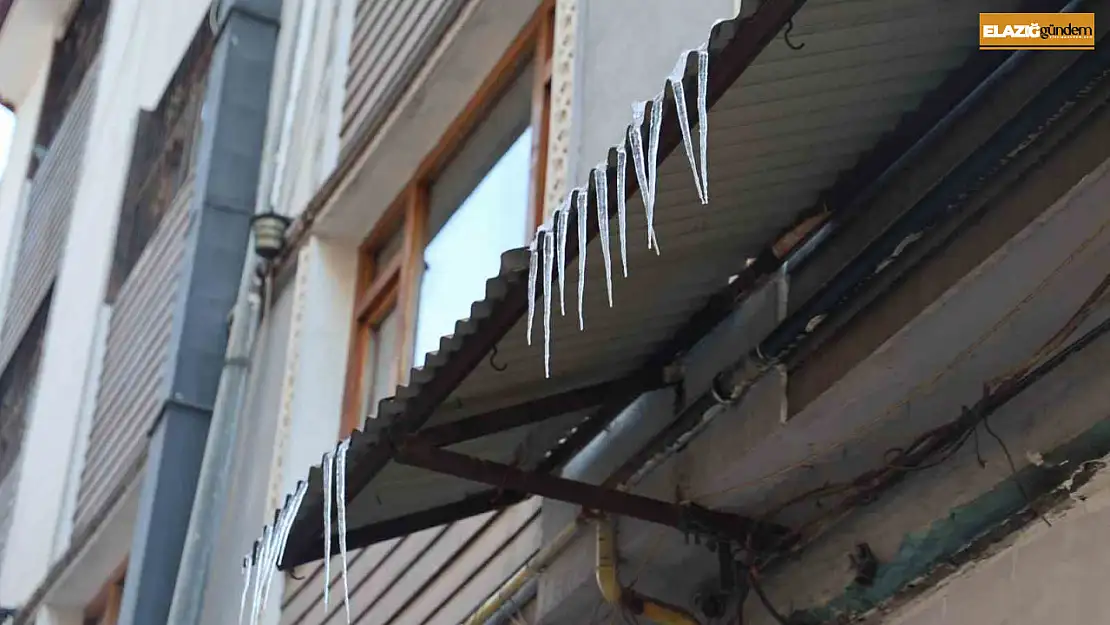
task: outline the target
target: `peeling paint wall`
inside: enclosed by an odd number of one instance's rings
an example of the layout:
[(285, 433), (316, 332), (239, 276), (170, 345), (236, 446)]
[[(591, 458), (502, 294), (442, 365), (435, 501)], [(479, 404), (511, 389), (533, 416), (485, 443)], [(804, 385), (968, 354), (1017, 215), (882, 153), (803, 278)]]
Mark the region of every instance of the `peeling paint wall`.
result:
[(1110, 522), (1110, 473), (1104, 470), (1073, 495), (1073, 499), (1065, 511), (1050, 515), (1051, 527), (1037, 521), (1012, 538), (998, 553), (962, 568), (936, 587), (910, 603), (883, 616), (880, 621), (892, 625), (936, 625), (942, 623), (974, 623), (978, 625), (1088, 625), (1104, 622), (1110, 611), (1110, 594), (1105, 591), (1105, 581), (1110, 575), (1110, 547), (1105, 539)]

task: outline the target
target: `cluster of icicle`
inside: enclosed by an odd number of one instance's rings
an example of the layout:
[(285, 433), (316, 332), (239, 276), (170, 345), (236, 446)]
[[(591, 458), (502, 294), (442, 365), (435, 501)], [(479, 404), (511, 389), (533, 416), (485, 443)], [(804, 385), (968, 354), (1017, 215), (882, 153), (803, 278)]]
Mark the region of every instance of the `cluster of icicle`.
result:
[[(261, 538), (255, 541), (252, 552), (243, 559), (243, 572), (244, 580), (239, 613), (239, 624), (257, 625), (267, 603), (273, 576), (282, 557), (296, 515), (307, 491), (307, 483), (302, 481), (298, 485), (293, 495), (287, 496), (283, 507), (278, 513), (273, 525), (264, 527)], [(347, 456), (351, 441), (348, 437), (339, 443), (334, 453), (325, 453), (322, 462), (322, 485), (324, 497), (324, 583), (323, 606), (326, 612), (329, 605), (330, 568), (332, 529), (332, 503), (335, 502), (339, 547), (342, 564), (342, 576), (347, 623), (350, 623), (350, 605), (348, 585), (347, 554), (346, 494)], [(251, 597), (249, 614), (247, 610), (247, 596)]]
[[(588, 208), (588, 184), (571, 191), (559, 209), (553, 211), (550, 221), (539, 226), (529, 247), (530, 253), (528, 289), (527, 342), (531, 345), (541, 253), (543, 257), (543, 290), (544, 358), (545, 376), (550, 377), (550, 352), (553, 267), (558, 269), (559, 305), (560, 313), (565, 316), (565, 283), (566, 249), (569, 219), (573, 209), (577, 228), (578, 254), (578, 318), (580, 330), (584, 330), (584, 303)], [(667, 81), (674, 93), (675, 107), (686, 155), (690, 165), (701, 204), (708, 204), (707, 138), (707, 99), (709, 55), (707, 42), (696, 50), (684, 53)], [(660, 249), (653, 225), (660, 131), (663, 121), (664, 90), (651, 101), (646, 152), (643, 139), (643, 128), (647, 112), (647, 101), (633, 104), (633, 120), (627, 129), (626, 135), (645, 212), (647, 227), (647, 247), (659, 254)], [(607, 162), (601, 162), (592, 171), (595, 189), (598, 230), (604, 264), (609, 307), (613, 307), (613, 294), (610, 243)], [(619, 239), (623, 275), (627, 278), (626, 199), (627, 154), (624, 137), (616, 147), (616, 190)], [(700, 159), (696, 160), (683, 83), (687, 58), (691, 52), (697, 53), (697, 127)]]
[(239, 624), (242, 625), (248, 617), (247, 609), (247, 596), (251, 596), (249, 620), (250, 625), (254, 625), (258, 623), (268, 599), (273, 577), (284, 551), (294, 521), (307, 490), (307, 482), (299, 481), (293, 495), (287, 495), (283, 506), (276, 515), (273, 525), (264, 527), (261, 538), (255, 541), (251, 553), (243, 558), (242, 571), (244, 579), (239, 612)]

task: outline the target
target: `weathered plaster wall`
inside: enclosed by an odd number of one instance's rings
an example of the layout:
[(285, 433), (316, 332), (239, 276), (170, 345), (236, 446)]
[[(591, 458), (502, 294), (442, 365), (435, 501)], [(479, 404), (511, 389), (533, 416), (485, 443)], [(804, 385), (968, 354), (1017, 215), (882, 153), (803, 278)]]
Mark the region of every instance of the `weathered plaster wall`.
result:
[(1067, 510), (1050, 516), (1051, 528), (1037, 521), (1012, 538), (994, 555), (966, 566), (916, 600), (886, 615), (882, 622), (892, 625), (938, 625), (944, 623), (973, 623), (977, 625), (1089, 625), (1104, 622), (1110, 611), (1110, 593), (1106, 592), (1106, 580), (1110, 574), (1110, 547), (1105, 539), (1110, 522), (1110, 472), (1104, 471), (1076, 492)]

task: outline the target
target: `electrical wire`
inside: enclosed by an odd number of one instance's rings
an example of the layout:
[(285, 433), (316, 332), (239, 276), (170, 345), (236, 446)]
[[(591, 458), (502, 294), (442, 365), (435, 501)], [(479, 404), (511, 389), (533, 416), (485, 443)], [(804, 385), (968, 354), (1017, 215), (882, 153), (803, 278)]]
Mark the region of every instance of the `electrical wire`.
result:
[[(908, 405), (913, 398), (934, 390), (940, 382), (1004, 327), (1032, 301), (1051, 285), (1055, 279), (1110, 228), (1110, 218), (1103, 222), (1025, 296), (973, 342), (956, 356), (930, 379), (912, 387), (904, 398), (889, 405), (874, 418), (858, 426), (849, 438), (821, 446), (815, 444), (805, 458), (789, 465), (749, 480), (723, 488), (695, 494), (689, 500), (699, 502), (752, 488), (811, 465), (823, 455), (835, 452), (862, 440), (876, 427), (887, 421), (894, 412)], [(1041, 226), (1051, 222), (1047, 219)]]
[[(937, 466), (950, 458), (964, 446), (969, 439), (976, 437), (976, 456), (981, 466), (986, 466), (979, 454), (977, 434), (980, 423), (999, 444), (1009, 465), (1013, 480), (1030, 510), (1037, 512), (1032, 498), (1020, 480), (1015, 462), (1005, 442), (991, 426), (989, 420), (990, 415), (1060, 365), (1069, 357), (1085, 348), (1110, 331), (1110, 317), (1103, 321), (1063, 349), (1058, 338), (1064, 330), (1080, 325), (1074, 320), (1087, 317), (1110, 284), (1109, 275), (1058, 333), (1048, 340), (1037, 353), (1044, 355), (1056, 351), (1055, 355), (1033, 367), (1026, 367), (1019, 377), (1009, 376), (1001, 385), (984, 385), (984, 394), (972, 409), (964, 408), (959, 418), (919, 435), (905, 449), (897, 448), (888, 450), (881, 467), (864, 473), (845, 483), (824, 485), (791, 498), (773, 509), (764, 519), (770, 519), (787, 508), (812, 498), (834, 494), (849, 493), (836, 508), (811, 520), (793, 532), (791, 539), (800, 543), (814, 527), (830, 527), (835, 521), (832, 517), (842, 518), (859, 506), (872, 500), (877, 493), (890, 487), (909, 473)], [(764, 550), (763, 558), (774, 558), (787, 539), (783, 537), (778, 545)], [(1047, 525), (1052, 525), (1043, 514), (1038, 514)], [(805, 544), (811, 544), (816, 537), (810, 535)], [(752, 589), (761, 594), (757, 581)], [(799, 551), (796, 543), (792, 551)]]
[(755, 593), (761, 603), (771, 617), (780, 625), (789, 625), (789, 621), (777, 610), (764, 591), (757, 578), (758, 576), (753, 566), (748, 568), (748, 582), (750, 587)]
[(1008, 448), (1004, 441), (991, 427), (987, 415), (984, 415), (982, 422), (987, 433), (995, 439), (1001, 448), (1008, 463), (1011, 471), (1013, 481), (1026, 503), (1030, 510), (1036, 511), (1047, 527), (1052, 527), (1052, 524), (1045, 515), (1035, 509), (1033, 500), (1028, 493), (1019, 477), (1016, 465)]

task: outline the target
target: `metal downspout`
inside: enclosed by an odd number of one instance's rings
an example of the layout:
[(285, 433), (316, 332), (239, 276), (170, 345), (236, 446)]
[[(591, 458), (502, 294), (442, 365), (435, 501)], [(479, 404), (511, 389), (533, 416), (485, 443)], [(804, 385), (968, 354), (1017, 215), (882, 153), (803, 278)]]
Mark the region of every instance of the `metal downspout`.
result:
[(595, 524), (597, 549), (596, 560), (596, 576), (599, 589), (604, 599), (616, 610), (626, 610), (633, 614), (663, 625), (698, 625), (697, 618), (680, 608), (646, 596), (621, 586), (619, 579), (615, 537), (612, 521), (606, 517), (597, 520)]
[(237, 298), (233, 313), (223, 368), (219, 382), (193, 506), (167, 621), (167, 625), (200, 625), (212, 553), (225, 504), (236, 444), (238, 439), (240, 419), (245, 401), (251, 351), (255, 342), (259, 309), (257, 298), (251, 293), (254, 276), (254, 264), (248, 260), (244, 265)]

